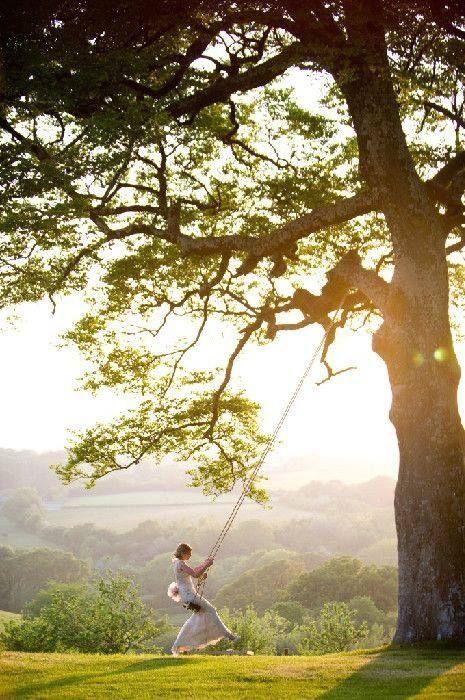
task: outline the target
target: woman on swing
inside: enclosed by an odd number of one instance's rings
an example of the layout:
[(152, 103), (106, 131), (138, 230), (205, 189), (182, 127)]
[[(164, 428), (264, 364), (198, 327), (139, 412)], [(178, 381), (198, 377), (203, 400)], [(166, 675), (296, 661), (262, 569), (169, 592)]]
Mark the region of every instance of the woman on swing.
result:
[(216, 643), (224, 638), (234, 641), (238, 639), (223, 623), (219, 617), (216, 610), (207, 600), (196, 593), (193, 578), (202, 579), (206, 574), (207, 569), (213, 564), (213, 559), (208, 559), (202, 564), (192, 569), (186, 562), (191, 558), (192, 549), (188, 544), (180, 543), (173, 555), (173, 566), (176, 580), (168, 587), (168, 595), (177, 602), (181, 602), (185, 605), (193, 604), (191, 609), (196, 610), (181, 628), (172, 648), (172, 652), (174, 656), (180, 652), (202, 648), (208, 645)]

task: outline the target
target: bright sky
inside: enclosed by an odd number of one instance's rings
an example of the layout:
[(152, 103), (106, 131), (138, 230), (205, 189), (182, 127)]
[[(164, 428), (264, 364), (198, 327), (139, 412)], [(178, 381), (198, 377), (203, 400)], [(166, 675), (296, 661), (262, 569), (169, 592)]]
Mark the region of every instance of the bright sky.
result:
[[(397, 470), (397, 449), (394, 431), (388, 419), (390, 392), (384, 365), (370, 349), (370, 336), (364, 332), (356, 334), (340, 331), (331, 355), (334, 369), (356, 364), (359, 369), (344, 374), (319, 387), (313, 382), (322, 376), (319, 365), (308, 380), (281, 435), (281, 445), (270, 460), (270, 466), (287, 465), (291, 471), (300, 466), (306, 471), (302, 481), (314, 479), (339, 479), (349, 482), (361, 481), (381, 473), (395, 477)], [(2, 400), (0, 406), (0, 447), (44, 451), (62, 449), (65, 444), (68, 429), (80, 428), (97, 419), (108, 418), (124, 406), (122, 400), (110, 394), (96, 398), (76, 390), (77, 379), (82, 371), (82, 361), (75, 351), (57, 347), (59, 333), (77, 314), (79, 307), (73, 300), (65, 300), (58, 308), (56, 315), (52, 317), (50, 304), (25, 305), (15, 331), (5, 328), (0, 338)], [(297, 332), (282, 333), (272, 345), (255, 348), (238, 363), (237, 370), (250, 396), (262, 404), (265, 429), (272, 429), (321, 335), (321, 327), (313, 326)], [(460, 363), (465, 366), (465, 347), (459, 346)], [(465, 391), (462, 384), (460, 397), (465, 409)]]

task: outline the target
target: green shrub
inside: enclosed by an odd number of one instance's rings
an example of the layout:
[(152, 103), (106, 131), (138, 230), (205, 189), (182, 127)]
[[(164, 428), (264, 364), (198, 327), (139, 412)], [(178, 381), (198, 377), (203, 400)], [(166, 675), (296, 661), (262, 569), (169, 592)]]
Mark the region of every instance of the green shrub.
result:
[(3, 631), (0, 635), (2, 646), (8, 650), (30, 652), (52, 652), (56, 650), (57, 646), (57, 641), (54, 627), (50, 626), (48, 620), (40, 618), (26, 619), (21, 622), (13, 621), (6, 623)]
[(298, 646), (298, 653), (303, 655), (312, 654), (323, 654), (348, 650), (354, 647), (361, 641), (367, 638), (369, 630), (366, 622), (357, 627), (354, 621), (356, 612), (350, 609), (347, 604), (339, 602), (324, 603), (318, 618), (307, 623), (306, 634)]
[(272, 654), (276, 653), (277, 644), (278, 638), (289, 628), (289, 623), (274, 611), (270, 610), (261, 615), (252, 607), (248, 607), (243, 611), (236, 611), (229, 613), (226, 609), (221, 611), (220, 614), (225, 623), (237, 635), (241, 638), (236, 642), (225, 641), (220, 643), (221, 647), (252, 650), (254, 653), (267, 654)]
[(167, 624), (165, 620), (154, 622), (151, 610), (143, 603), (133, 582), (119, 575), (101, 579), (94, 588), (88, 585), (76, 586), (52, 586), (29, 605), (22, 622), (9, 622), (0, 636), (6, 649), (22, 651), (60, 651), (71, 650), (106, 654), (119, 653), (148, 648), (156, 636), (165, 630)]

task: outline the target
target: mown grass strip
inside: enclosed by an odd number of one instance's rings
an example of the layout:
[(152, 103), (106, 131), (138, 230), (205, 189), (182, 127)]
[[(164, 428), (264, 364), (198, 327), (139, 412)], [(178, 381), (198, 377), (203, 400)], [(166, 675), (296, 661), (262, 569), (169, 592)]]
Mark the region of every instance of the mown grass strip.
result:
[(465, 650), (444, 648), (405, 649), (382, 648), (374, 651), (308, 657), (231, 657), (189, 656), (174, 658), (163, 656), (107, 656), (72, 654), (28, 654), (4, 652), (0, 655), (0, 697), (72, 698), (77, 700), (99, 698), (141, 699), (174, 697), (195, 699), (266, 698), (319, 698), (323, 700), (335, 700), (351, 698), (401, 698), (422, 697), (465, 698)]

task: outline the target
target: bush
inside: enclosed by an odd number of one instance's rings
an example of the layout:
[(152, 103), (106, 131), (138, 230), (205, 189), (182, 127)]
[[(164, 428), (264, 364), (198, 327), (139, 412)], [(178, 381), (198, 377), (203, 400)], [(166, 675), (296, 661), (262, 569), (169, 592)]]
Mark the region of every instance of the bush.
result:
[(219, 647), (221, 647), (252, 650), (255, 653), (268, 654), (272, 654), (276, 653), (277, 642), (279, 637), (287, 630), (289, 626), (288, 622), (274, 611), (268, 610), (261, 617), (254, 608), (249, 607), (244, 611), (237, 611), (230, 613), (226, 609), (221, 611), (220, 614), (226, 625), (231, 629), (241, 638), (236, 642), (232, 642), (226, 640), (220, 643)]
[(123, 576), (111, 576), (107, 579), (100, 579), (94, 588), (88, 585), (74, 586), (51, 586), (48, 591), (43, 592), (30, 604), (22, 621), (8, 623), (0, 637), (7, 649), (22, 651), (60, 651), (71, 650), (104, 654), (121, 653), (148, 648), (156, 636), (167, 628), (166, 620), (154, 621), (150, 610), (142, 601), (134, 584)]
[(57, 651), (57, 641), (54, 634), (54, 630), (46, 619), (37, 618), (35, 619), (26, 619), (21, 622), (11, 621), (6, 623), (2, 633), (0, 633), (0, 639), (2, 648), (14, 651), (33, 652), (50, 652)]
[(306, 631), (306, 635), (298, 646), (298, 653), (303, 655), (314, 654), (323, 654), (348, 650), (354, 647), (361, 641), (367, 638), (369, 630), (366, 622), (357, 627), (354, 621), (356, 612), (350, 609), (347, 604), (339, 602), (332, 602), (323, 605), (319, 617), (315, 620), (309, 622)]

